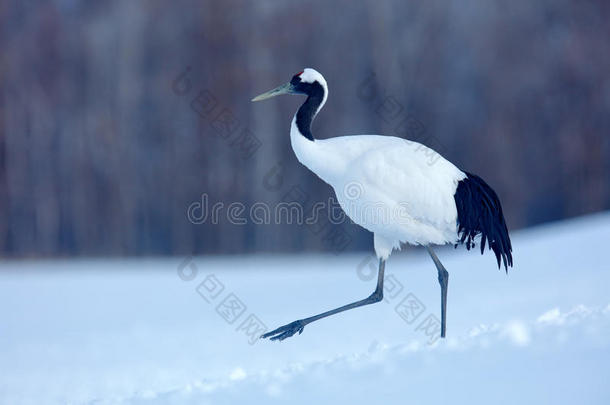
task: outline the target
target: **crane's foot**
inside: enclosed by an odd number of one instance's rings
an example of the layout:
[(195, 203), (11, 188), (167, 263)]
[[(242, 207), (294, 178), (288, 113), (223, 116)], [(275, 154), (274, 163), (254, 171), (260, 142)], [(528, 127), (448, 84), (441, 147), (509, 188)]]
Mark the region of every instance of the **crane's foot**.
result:
[(272, 340), (277, 340), (281, 341), (296, 334), (297, 332), (300, 334), (302, 333), (305, 326), (305, 324), (302, 320), (298, 320), (293, 322), (261, 335), (260, 339), (269, 338)]

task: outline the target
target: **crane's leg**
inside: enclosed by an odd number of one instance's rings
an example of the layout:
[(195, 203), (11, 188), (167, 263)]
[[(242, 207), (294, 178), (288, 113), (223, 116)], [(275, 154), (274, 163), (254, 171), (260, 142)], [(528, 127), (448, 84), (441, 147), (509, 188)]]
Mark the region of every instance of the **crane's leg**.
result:
[(283, 340), (294, 335), (296, 332), (301, 333), (306, 325), (313, 322), (326, 317), (345, 311), (362, 306), (372, 304), (381, 301), (383, 298), (383, 286), (384, 278), (385, 260), (380, 259), (379, 263), (378, 278), (376, 288), (374, 292), (369, 297), (310, 317), (296, 321), (280, 327), (270, 332), (263, 334), (260, 338), (269, 338), (272, 340)]
[(441, 337), (445, 339), (446, 329), (446, 318), (447, 296), (447, 291), (449, 274), (440, 261), (432, 249), (427, 245), (428, 254), (429, 253), (438, 271), (438, 279), (441, 289)]

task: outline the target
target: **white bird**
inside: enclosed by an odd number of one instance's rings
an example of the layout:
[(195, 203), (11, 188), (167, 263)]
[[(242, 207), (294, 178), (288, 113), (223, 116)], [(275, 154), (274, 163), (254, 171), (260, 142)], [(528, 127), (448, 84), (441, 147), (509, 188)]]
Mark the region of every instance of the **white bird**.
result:
[[(441, 294), (441, 337), (445, 337), (448, 273), (430, 246), (463, 243), (470, 251), (479, 235), (482, 254), (486, 243), (495, 254), (499, 268), (501, 259), (506, 270), (512, 265), (512, 247), (499, 200), (495, 192), (478, 176), (462, 171), (431, 149), (419, 143), (391, 136), (367, 135), (341, 136), (323, 140), (315, 139), (311, 131), (312, 121), (328, 99), (328, 88), (325, 78), (314, 69), (308, 68), (292, 77), (290, 82), (256, 97), (251, 101), (259, 101), (283, 94), (299, 94), (308, 96), (293, 118), (290, 129), (291, 145), (298, 160), (334, 189), (338, 202), (349, 218), (374, 234), (374, 248), (379, 261), (378, 279), (375, 291), (366, 298), (320, 314), (289, 323), (261, 336), (273, 340), (282, 340), (302, 331), (307, 324), (334, 314), (382, 300), (385, 262), (394, 249), (399, 249), (403, 243), (425, 246), (437, 268)], [(437, 154), (434, 164), (429, 163), (431, 154)]]

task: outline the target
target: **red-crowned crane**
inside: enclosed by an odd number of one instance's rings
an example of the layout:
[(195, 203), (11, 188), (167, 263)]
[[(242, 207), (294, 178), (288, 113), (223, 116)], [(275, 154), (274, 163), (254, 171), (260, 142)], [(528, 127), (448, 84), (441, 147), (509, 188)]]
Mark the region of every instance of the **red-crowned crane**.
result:
[(483, 254), (486, 243), (495, 254), (499, 268), (502, 261), (506, 270), (512, 265), (512, 247), (500, 202), (495, 192), (478, 176), (462, 171), (441, 156), (431, 165), (429, 158), (434, 151), (419, 143), (389, 136), (371, 135), (342, 136), (323, 140), (314, 139), (311, 129), (312, 122), (328, 98), (328, 88), (325, 78), (314, 69), (308, 68), (292, 77), (290, 82), (256, 97), (251, 101), (259, 101), (283, 94), (297, 94), (308, 96), (292, 120), (290, 134), (292, 147), (298, 160), (334, 189), (338, 202), (349, 218), (374, 234), (374, 248), (379, 261), (378, 279), (375, 291), (368, 297), (323, 313), (289, 323), (261, 336), (273, 340), (281, 340), (302, 332), (305, 326), (315, 321), (347, 310), (381, 301), (383, 297), (384, 271), (386, 261), (394, 249), (399, 249), (402, 243), (425, 246), (437, 269), (441, 293), (441, 336), (445, 338), (448, 273), (430, 246), (463, 243), (469, 249), (474, 246), (474, 239), (480, 235), (480, 249)]

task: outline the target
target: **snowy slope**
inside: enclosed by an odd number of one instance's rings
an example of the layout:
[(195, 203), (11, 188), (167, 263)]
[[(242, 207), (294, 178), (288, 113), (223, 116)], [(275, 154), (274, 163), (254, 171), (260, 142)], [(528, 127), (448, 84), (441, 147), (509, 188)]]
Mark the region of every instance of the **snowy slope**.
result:
[[(444, 342), (426, 334), (424, 321), (439, 315), (440, 297), (434, 265), (422, 251), (414, 250), (392, 256), (387, 266), (387, 302), (358, 309), (306, 326), (304, 333), (282, 342), (249, 341), (243, 322), (257, 319), (270, 328), (367, 296), (375, 288), (368, 255), (195, 258), (184, 263), (184, 258), (135, 260), (4, 261), (0, 265), (0, 404), (176, 404), (291, 403), (295, 404), (330, 403), (475, 403), (610, 403), (608, 364), (610, 360), (610, 271), (605, 256), (610, 235), (610, 214), (606, 213), (514, 233), (515, 267), (508, 275), (496, 269), (494, 256), (447, 248), (438, 252), (449, 272), (448, 337)], [(417, 310), (405, 312), (403, 303), (418, 303)], [(235, 304), (231, 313), (227, 304)]]

